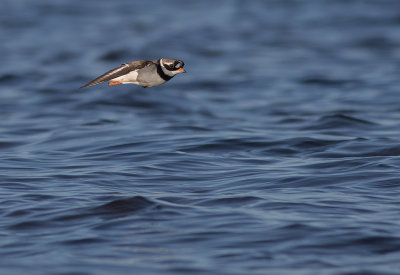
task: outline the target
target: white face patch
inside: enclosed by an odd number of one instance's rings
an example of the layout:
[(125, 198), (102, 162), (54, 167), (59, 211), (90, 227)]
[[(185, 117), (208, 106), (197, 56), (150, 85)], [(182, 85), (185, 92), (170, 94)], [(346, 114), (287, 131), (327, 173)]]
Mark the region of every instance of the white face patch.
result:
[[(165, 68), (165, 64), (163, 60), (164, 59), (160, 59), (160, 63), (162, 70), (164, 73), (165, 74), (171, 77), (172, 77), (180, 73), (182, 73), (178, 70), (171, 71)], [(173, 63), (169, 64), (167, 65), (173, 65)]]

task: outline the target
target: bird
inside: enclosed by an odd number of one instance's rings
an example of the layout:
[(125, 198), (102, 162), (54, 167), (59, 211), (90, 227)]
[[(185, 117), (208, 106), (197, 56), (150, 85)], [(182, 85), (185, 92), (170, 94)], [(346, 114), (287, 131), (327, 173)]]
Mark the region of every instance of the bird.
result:
[(104, 82), (109, 81), (109, 86), (113, 86), (121, 84), (134, 84), (139, 85), (145, 88), (156, 86), (164, 83), (168, 81), (178, 74), (187, 72), (183, 69), (184, 63), (182, 60), (162, 58), (161, 59), (149, 61), (145, 60), (135, 61), (123, 64), (105, 73), (79, 88), (84, 88), (99, 84)]

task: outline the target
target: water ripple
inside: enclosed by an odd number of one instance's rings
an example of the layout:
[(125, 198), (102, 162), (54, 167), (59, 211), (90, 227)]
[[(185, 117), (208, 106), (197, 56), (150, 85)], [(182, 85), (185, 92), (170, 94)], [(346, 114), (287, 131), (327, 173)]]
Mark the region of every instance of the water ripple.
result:
[[(331, 1), (327, 0), (287, 1), (184, 1), (84, 1), (5, 0), (0, 11), (0, 36), (7, 39), (1, 44), (0, 93), (0, 274), (11, 274), (212, 274), (398, 274), (400, 243), (398, 216), (400, 151), (398, 130), (400, 126), (399, 92), (399, 1)], [(133, 85), (109, 87), (106, 83), (85, 89), (78, 88), (93, 78), (122, 63), (134, 60), (155, 59), (160, 57), (177, 58), (185, 61), (187, 72), (162, 85), (148, 89)]]

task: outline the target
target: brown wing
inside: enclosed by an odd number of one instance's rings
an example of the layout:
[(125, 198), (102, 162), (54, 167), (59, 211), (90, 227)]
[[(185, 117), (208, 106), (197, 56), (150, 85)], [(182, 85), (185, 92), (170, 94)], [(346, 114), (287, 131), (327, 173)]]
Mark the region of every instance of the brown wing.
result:
[(150, 61), (133, 61), (135, 62), (126, 63), (105, 73), (88, 83), (79, 88), (83, 88), (99, 84), (110, 80), (126, 74), (132, 71), (143, 68), (143, 67), (147, 66), (153, 62)]

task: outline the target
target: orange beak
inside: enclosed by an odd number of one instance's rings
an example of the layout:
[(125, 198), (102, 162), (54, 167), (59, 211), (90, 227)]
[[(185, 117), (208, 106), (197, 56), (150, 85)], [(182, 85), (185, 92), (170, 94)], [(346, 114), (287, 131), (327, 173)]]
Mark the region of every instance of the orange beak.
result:
[(178, 71), (182, 73), (186, 73), (186, 72), (183, 68), (179, 68)]

